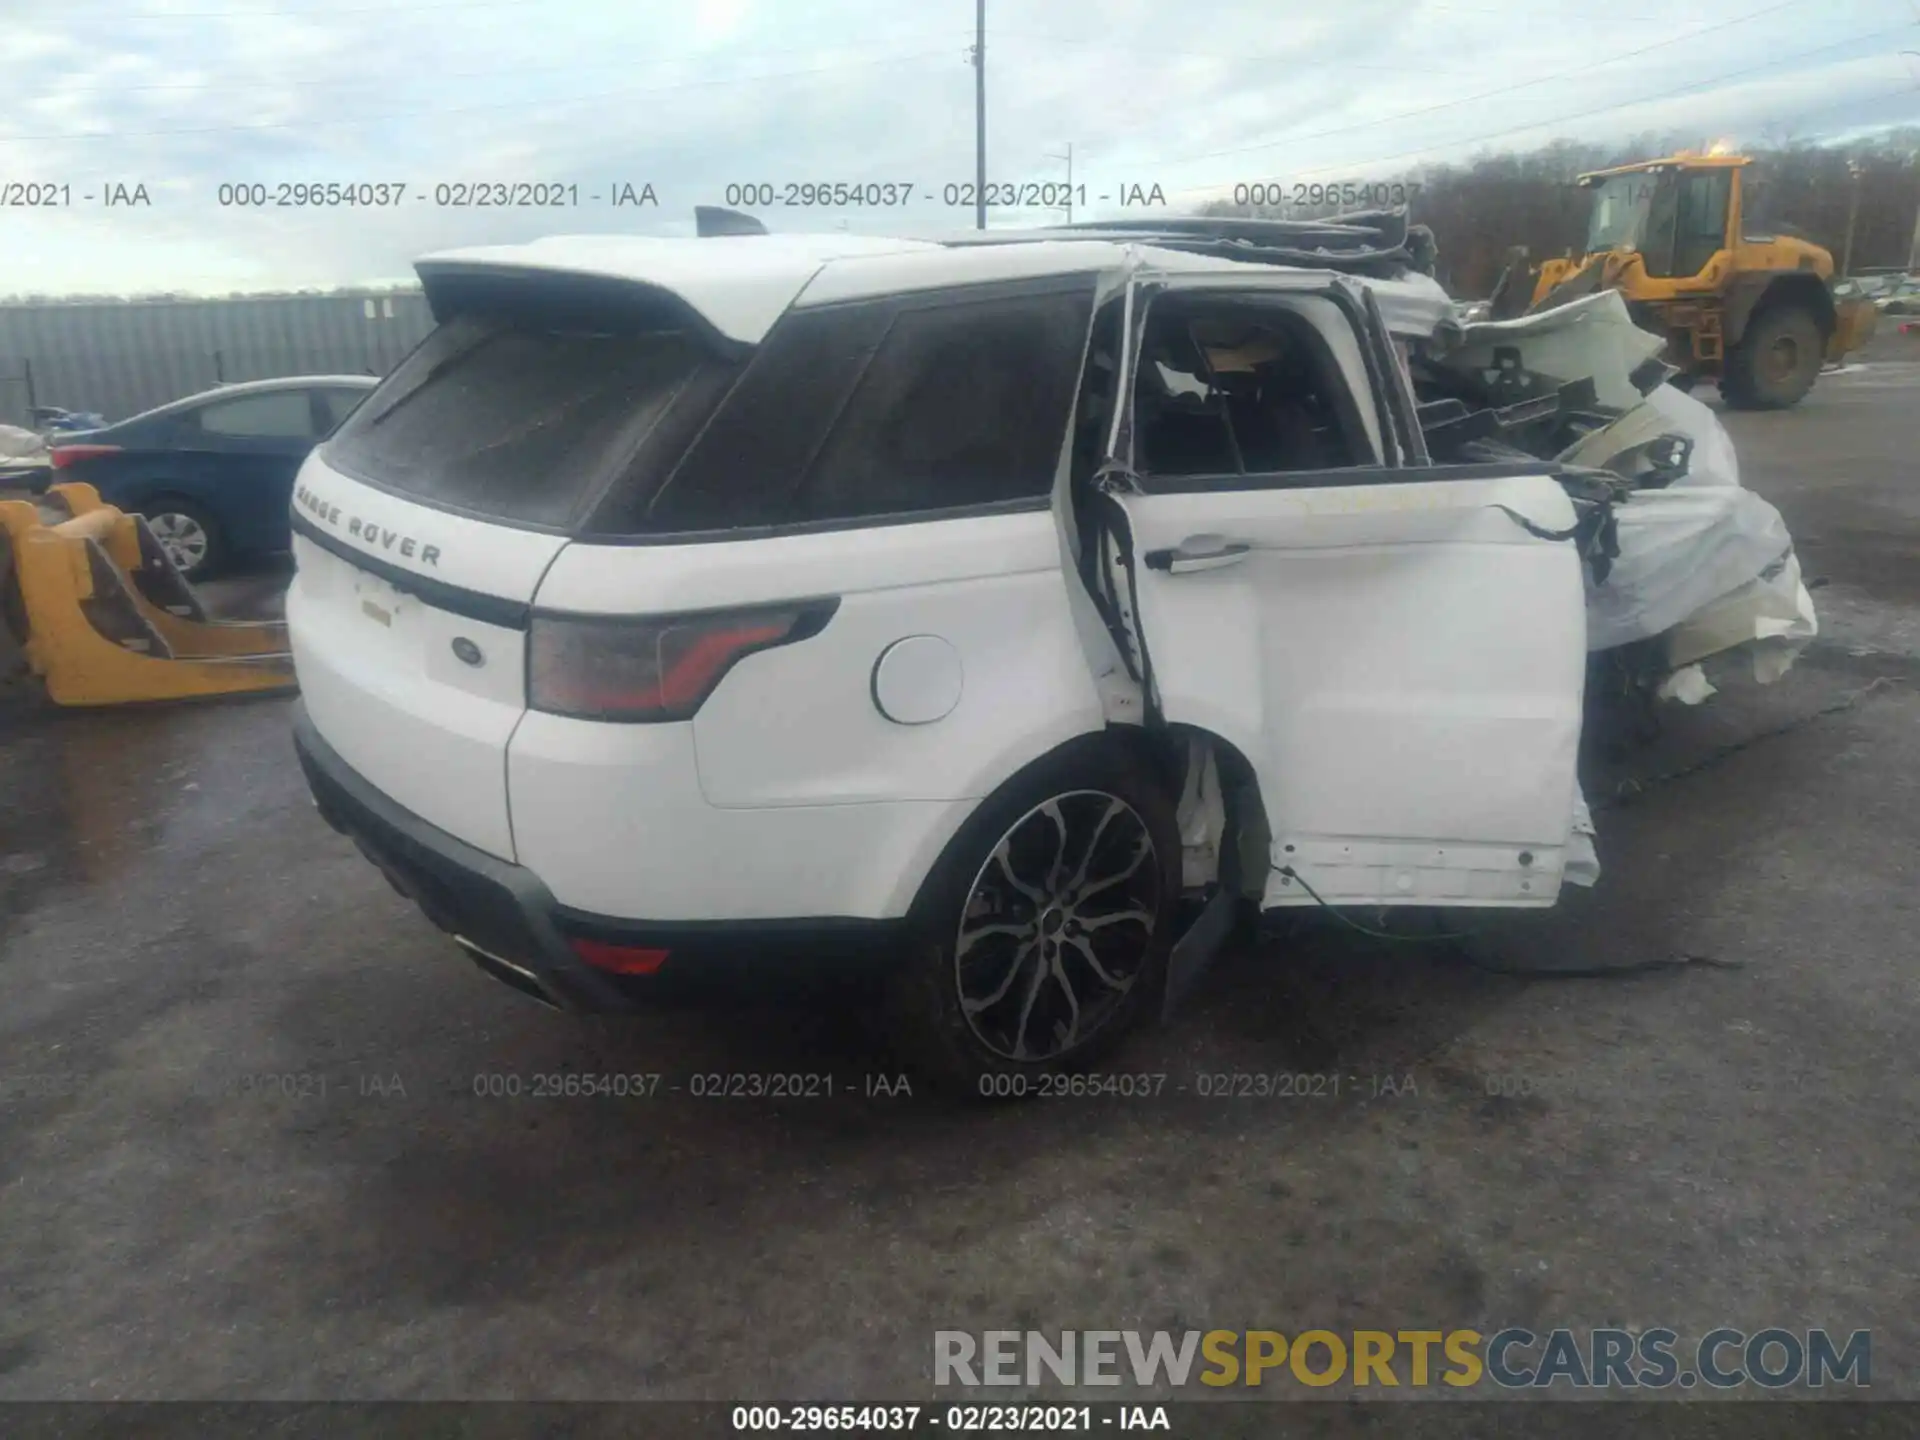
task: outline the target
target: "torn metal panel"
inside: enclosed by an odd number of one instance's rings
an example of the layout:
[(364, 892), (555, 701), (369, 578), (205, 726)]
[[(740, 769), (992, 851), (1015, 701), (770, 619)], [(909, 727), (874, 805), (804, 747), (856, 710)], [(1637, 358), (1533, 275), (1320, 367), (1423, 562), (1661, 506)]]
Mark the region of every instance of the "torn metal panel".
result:
[[(1688, 486), (1740, 486), (1739, 461), (1730, 435), (1713, 411), (1703, 403), (1669, 385), (1662, 385), (1610, 424), (1586, 434), (1555, 457), (1563, 463), (1614, 468), (1618, 459), (1670, 435), (1690, 442), (1684, 470), (1665, 483)], [(1629, 478), (1638, 478), (1626, 470), (1620, 471)]]
[(1436, 328), (1431, 359), (1449, 370), (1493, 378), (1504, 368), (1501, 352), (1515, 352), (1520, 368), (1561, 383), (1592, 377), (1601, 406), (1623, 411), (1641, 403), (1650, 378), (1656, 384), (1668, 371), (1649, 372), (1645, 367), (1663, 351), (1665, 340), (1635, 327), (1620, 294), (1608, 291), (1575, 301), (1550, 311), (1513, 320), (1468, 324), (1449, 318)]

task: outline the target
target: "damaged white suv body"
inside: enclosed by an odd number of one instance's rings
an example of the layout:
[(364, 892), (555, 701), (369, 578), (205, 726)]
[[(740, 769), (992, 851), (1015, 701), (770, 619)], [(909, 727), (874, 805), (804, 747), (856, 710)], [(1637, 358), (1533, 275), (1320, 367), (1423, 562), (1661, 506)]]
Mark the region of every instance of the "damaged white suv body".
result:
[(1405, 221), (1346, 255), (1092, 234), (947, 243), (846, 237), (578, 238), (447, 254), (419, 266), (440, 327), (303, 467), (294, 504), (297, 575), (286, 607), (303, 696), (295, 740), (320, 810), (494, 977), (565, 1009), (624, 1010), (673, 983), (873, 962), (911, 1056), (966, 1085), (992, 1074), (1085, 1065), (1167, 996), (1169, 963), (1193, 967), (1236, 904), (1543, 908), (1595, 870), (1576, 773), (1588, 648), (1586, 560), (1608, 511), (1586, 478), (1521, 454), (1435, 462), (1391, 314), (1444, 315), (1439, 287), (1405, 268)]

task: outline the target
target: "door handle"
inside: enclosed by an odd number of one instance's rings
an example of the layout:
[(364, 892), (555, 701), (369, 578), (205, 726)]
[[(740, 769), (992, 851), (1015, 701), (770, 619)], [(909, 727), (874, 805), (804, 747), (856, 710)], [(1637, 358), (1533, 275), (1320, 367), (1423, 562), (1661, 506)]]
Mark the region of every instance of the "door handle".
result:
[(1178, 548), (1148, 551), (1144, 558), (1148, 568), (1179, 574), (1223, 568), (1240, 562), (1251, 552), (1251, 546), (1246, 543), (1225, 540), (1216, 536), (1199, 536), (1183, 541)]

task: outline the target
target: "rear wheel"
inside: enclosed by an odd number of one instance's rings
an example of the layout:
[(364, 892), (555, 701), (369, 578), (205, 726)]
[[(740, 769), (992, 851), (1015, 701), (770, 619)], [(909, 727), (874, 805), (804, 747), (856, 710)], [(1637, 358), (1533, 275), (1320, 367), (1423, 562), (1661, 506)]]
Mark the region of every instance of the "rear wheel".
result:
[(944, 1087), (966, 1097), (1009, 1098), (1042, 1093), (1050, 1077), (1083, 1069), (1117, 1044), (1150, 1010), (1161, 989), (1180, 896), (1180, 843), (1173, 803), (1164, 785), (1127, 748), (1103, 736), (1078, 742), (1011, 783), (982, 806), (943, 855), (915, 907), (916, 942), (889, 982), (889, 1027), (904, 1060)]
[(219, 527), (205, 510), (189, 502), (171, 497), (164, 497), (143, 507), (142, 512), (162, 550), (186, 579), (197, 580), (214, 573), (225, 560), (225, 546)]
[(1741, 342), (1729, 353), (1720, 391), (1730, 407), (1746, 409), (1779, 409), (1796, 404), (1811, 388), (1823, 363), (1825, 346), (1822, 330), (1814, 315), (1796, 303), (1771, 306), (1752, 319)]

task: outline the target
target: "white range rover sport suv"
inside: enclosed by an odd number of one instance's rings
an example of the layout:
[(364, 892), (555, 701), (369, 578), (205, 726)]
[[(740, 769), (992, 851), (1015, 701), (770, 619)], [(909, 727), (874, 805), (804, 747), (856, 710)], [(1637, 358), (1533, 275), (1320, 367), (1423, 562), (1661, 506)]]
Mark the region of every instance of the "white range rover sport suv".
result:
[(1586, 666), (1575, 500), (1540, 460), (1431, 464), (1392, 313), (1444, 314), (1448, 302), (1388, 235), (1369, 253), (1301, 265), (1288, 247), (1108, 229), (927, 241), (837, 236), (580, 237), (440, 254), (418, 265), (438, 326), (300, 471), (293, 510), (297, 572), (286, 606), (302, 694), (295, 741), (319, 808), (490, 975), (564, 1010), (628, 1010), (677, 978), (779, 976), (790, 966), (876, 964), (906, 1057), (963, 1088), (1088, 1063), (1184, 985), (1242, 905), (1547, 907), (1589, 851), (1574, 770)]

